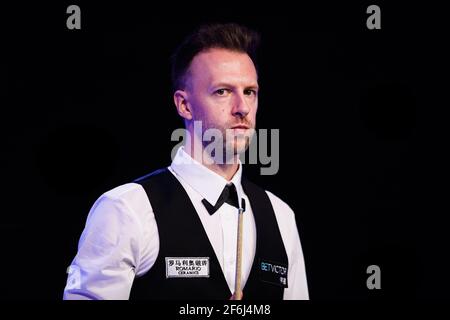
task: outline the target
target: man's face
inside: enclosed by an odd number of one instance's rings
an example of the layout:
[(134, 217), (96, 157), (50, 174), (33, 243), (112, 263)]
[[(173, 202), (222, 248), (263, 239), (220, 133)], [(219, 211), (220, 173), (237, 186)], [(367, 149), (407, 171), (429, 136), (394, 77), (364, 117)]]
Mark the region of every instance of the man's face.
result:
[[(237, 52), (224, 49), (210, 49), (195, 56), (191, 63), (188, 73), (186, 88), (187, 95), (192, 115), (192, 121), (202, 121), (203, 132), (212, 127), (222, 132), (225, 144), (224, 149), (229, 150), (235, 154), (239, 154), (245, 151), (249, 143), (248, 138), (255, 127), (256, 115), (258, 103), (258, 86), (256, 69), (250, 57), (245, 53)], [(231, 130), (234, 139), (226, 139), (226, 130)], [(211, 142), (203, 142), (204, 147)]]

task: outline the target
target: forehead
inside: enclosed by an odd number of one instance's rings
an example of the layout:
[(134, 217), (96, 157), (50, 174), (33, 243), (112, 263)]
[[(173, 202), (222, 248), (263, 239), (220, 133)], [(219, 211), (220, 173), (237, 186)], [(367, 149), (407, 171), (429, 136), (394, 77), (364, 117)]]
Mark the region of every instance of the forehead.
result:
[(197, 54), (194, 58), (189, 69), (190, 70), (191, 80), (202, 83), (225, 82), (230, 82), (230, 84), (254, 85), (257, 81), (257, 73), (252, 60), (246, 53), (232, 51), (224, 49), (218, 49), (214, 48)]

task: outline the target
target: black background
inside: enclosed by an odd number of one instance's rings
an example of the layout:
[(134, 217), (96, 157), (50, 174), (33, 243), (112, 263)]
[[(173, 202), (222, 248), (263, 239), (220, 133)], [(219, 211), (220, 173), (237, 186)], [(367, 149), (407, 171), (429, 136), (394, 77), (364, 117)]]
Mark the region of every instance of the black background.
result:
[[(343, 300), (437, 298), (448, 297), (446, 286), (445, 237), (447, 206), (440, 205), (446, 197), (445, 186), (446, 122), (440, 112), (446, 103), (437, 97), (446, 91), (443, 47), (448, 37), (439, 14), (443, 8), (406, 4), (396, 7), (380, 4), (382, 30), (366, 29), (367, 4), (339, 6), (322, 3), (316, 6), (263, 5), (256, 3), (211, 3), (196, 7), (190, 3), (167, 3), (165, 9), (155, 5), (139, 6), (128, 3), (96, 5), (74, 2), (55, 5), (20, 5), (1, 9), (2, 56), (1, 61), (1, 141), (2, 203), (0, 231), (2, 289), (0, 294), (3, 299), (61, 299), (66, 279), (66, 269), (71, 263), (90, 207), (103, 192), (170, 163), (170, 151), (176, 143), (170, 141), (171, 131), (184, 125), (173, 107), (169, 76), (169, 56), (180, 40), (202, 22), (240, 22), (261, 32), (263, 43), (259, 59), (261, 89), (257, 122), (258, 128), (280, 128), (280, 170), (276, 176), (260, 176), (258, 165), (246, 165), (245, 172), (249, 178), (279, 196), (295, 210), (304, 252), (311, 300)], [(368, 291), (366, 268), (373, 263), (381, 267), (381, 291)], [(66, 8), (70, 3), (81, 6), (81, 30), (68, 30)]]

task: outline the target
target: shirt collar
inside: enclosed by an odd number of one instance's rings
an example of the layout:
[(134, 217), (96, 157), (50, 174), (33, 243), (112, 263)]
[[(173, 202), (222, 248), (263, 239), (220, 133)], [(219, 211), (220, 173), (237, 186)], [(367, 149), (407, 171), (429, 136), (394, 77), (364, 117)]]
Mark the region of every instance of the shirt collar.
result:
[(214, 205), (216, 203), (226, 184), (232, 183), (235, 185), (239, 199), (242, 199), (243, 193), (241, 184), (242, 170), (242, 164), (240, 160), (238, 160), (239, 167), (233, 178), (229, 181), (192, 158), (184, 149), (183, 145), (178, 150), (172, 162), (171, 167), (175, 173), (210, 203)]

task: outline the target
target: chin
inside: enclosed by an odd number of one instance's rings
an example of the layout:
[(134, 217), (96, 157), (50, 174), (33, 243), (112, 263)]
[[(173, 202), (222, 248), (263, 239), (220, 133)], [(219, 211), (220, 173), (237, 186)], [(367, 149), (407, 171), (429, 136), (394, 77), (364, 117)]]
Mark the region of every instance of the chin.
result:
[(244, 154), (248, 147), (248, 142), (246, 141), (240, 141), (236, 142), (232, 148), (233, 148), (233, 154), (238, 155), (242, 154), (243, 152)]

